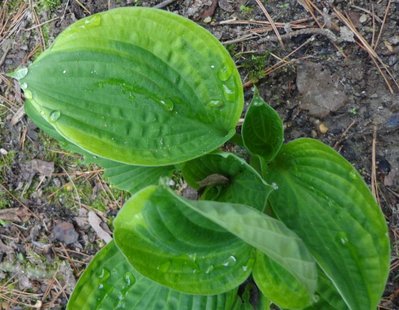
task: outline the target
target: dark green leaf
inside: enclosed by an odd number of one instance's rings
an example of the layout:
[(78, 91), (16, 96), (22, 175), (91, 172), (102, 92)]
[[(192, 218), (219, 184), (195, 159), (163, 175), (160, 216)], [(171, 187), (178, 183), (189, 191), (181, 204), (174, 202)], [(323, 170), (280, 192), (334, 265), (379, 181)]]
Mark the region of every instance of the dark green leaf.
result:
[(67, 310), (106, 310), (113, 309), (152, 310), (168, 309), (173, 310), (177, 309), (192, 310), (227, 310), (232, 308), (238, 298), (235, 289), (224, 294), (209, 296), (191, 295), (183, 294), (160, 285), (146, 278), (136, 271), (128, 262), (112, 241), (98, 253), (80, 278), (68, 303)]
[(242, 241), (192, 210), (176, 196), (162, 187), (151, 186), (146, 188), (135, 195), (124, 205), (114, 222), (115, 230), (114, 234), (116, 243), (132, 265), (141, 273), (147, 277), (159, 283), (183, 292), (194, 294), (214, 294), (226, 292), (237, 287), (250, 275), (252, 266), (254, 260), (252, 248)]
[(277, 112), (272, 107), (265, 103), (259, 95), (258, 91), (256, 89), (254, 96), (246, 114), (242, 129), (242, 135), (245, 146), (252, 154), (262, 157), (267, 162), (271, 161), (278, 153), (283, 143), (284, 135), (283, 124)]
[(156, 166), (175, 164), (203, 155), (217, 148), (232, 137), (243, 106), (243, 92), (239, 74), (227, 51), (211, 34), (191, 21), (165, 11), (146, 8), (120, 8), (81, 19), (65, 30), (56, 40), (50, 49), (43, 53), (29, 68), (29, 72), (20, 81), (26, 96), (40, 113), (62, 136), (83, 149), (104, 158), (133, 165)]
[[(264, 210), (267, 198), (273, 188), (265, 182), (255, 170), (240, 158), (230, 153), (215, 153), (206, 155), (186, 163), (183, 167), (183, 176), (190, 185), (195, 188), (212, 185), (213, 189), (206, 192), (203, 199), (245, 204), (254, 207), (259, 210)], [(209, 179), (213, 176), (219, 176), (220, 184), (204, 184), (204, 181)]]
[(267, 178), (267, 182), (274, 182), (279, 189), (270, 195), (269, 200), (274, 211), (281, 220), (302, 238), (323, 270), (332, 281), (347, 304), (353, 310), (376, 309), (385, 285), (389, 269), (390, 248), (386, 224), (382, 213), (370, 191), (356, 170), (342, 157), (331, 148), (318, 141), (310, 139), (298, 139), (284, 146), (276, 159), (270, 166), (270, 173)]

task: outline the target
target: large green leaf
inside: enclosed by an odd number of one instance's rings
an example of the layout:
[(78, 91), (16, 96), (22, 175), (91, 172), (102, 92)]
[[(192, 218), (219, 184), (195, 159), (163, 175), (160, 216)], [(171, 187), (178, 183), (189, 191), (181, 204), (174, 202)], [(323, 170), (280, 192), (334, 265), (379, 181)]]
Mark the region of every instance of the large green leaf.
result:
[[(182, 170), (184, 178), (192, 187), (197, 188), (209, 186), (203, 198), (207, 200), (215, 200), (223, 202), (228, 202), (239, 203), (249, 205), (259, 210), (264, 210), (267, 198), (273, 188), (265, 182), (255, 170), (242, 159), (230, 153), (215, 153), (206, 155), (192, 161), (185, 163)], [(222, 176), (225, 181), (221, 184), (217, 184), (217, 176)], [(206, 185), (206, 181), (212, 182), (212, 176), (214, 176), (215, 184)]]
[(123, 255), (112, 241), (97, 254), (80, 278), (70, 298), (67, 308), (69, 310), (106, 310), (113, 309), (152, 310), (168, 309), (172, 310), (176, 309), (193, 310), (230, 310), (238, 300), (236, 290), (233, 290), (223, 294), (210, 296), (190, 295), (184, 294), (158, 284), (146, 278), (136, 271), (127, 261)]
[(314, 302), (315, 295), (310, 295), (306, 287), (300, 282), (296, 278), (280, 265), (275, 262), (259, 251), (257, 251), (256, 260), (253, 270), (253, 275), (255, 282), (264, 295), (273, 303), (284, 309), (302, 309)]
[(104, 168), (104, 176), (109, 182), (113, 186), (121, 190), (127, 191), (133, 194), (143, 188), (150, 185), (158, 184), (160, 178), (170, 176), (174, 170), (174, 166), (150, 167), (136, 166), (124, 164), (99, 157), (85, 151), (67, 140), (56, 131), (39, 113), (29, 100), (26, 100), (24, 107), (26, 113), (39, 128), (52, 137), (58, 140), (64, 149), (83, 155), (86, 163), (94, 163)]
[(191, 21), (165, 11), (146, 8), (120, 8), (88, 17), (75, 23), (60, 34), (50, 49), (45, 52), (30, 66), (28, 71), (18, 75), (26, 96), (45, 119), (65, 138), (82, 148), (101, 157), (134, 165), (157, 166), (178, 163), (203, 155), (217, 148), (234, 135), (234, 128), (240, 116), (243, 104), (243, 96), (240, 78), (233, 61), (223, 46), (208, 32)]
[(250, 275), (252, 266), (254, 260), (252, 248), (245, 243), (223, 229), (189, 209), (185, 204), (163, 187), (152, 186), (146, 188), (135, 195), (124, 205), (114, 222), (115, 232), (114, 231), (115, 241), (130, 262), (140, 273), (157, 282), (183, 292), (195, 294), (216, 294), (226, 292), (237, 287)]
[(390, 247), (386, 224), (382, 213), (374, 198), (359, 174), (348, 162), (331, 148), (318, 141), (310, 139), (298, 139), (284, 146), (276, 159), (270, 166), (270, 173), (267, 177), (267, 181), (276, 183), (279, 189), (271, 194), (269, 200), (274, 211), (281, 220), (301, 237), (311, 251), (320, 266), (334, 284), (350, 309), (375, 309), (383, 292), (389, 270)]
[(226, 291), (240, 283), (248, 276), (253, 264), (253, 254), (248, 244), (260, 250), (287, 270), (306, 287), (311, 296), (316, 288), (317, 272), (315, 264), (302, 241), (282, 223), (253, 208), (238, 204), (209, 201), (190, 201), (179, 197), (170, 190), (162, 186), (146, 188), (131, 198), (122, 209), (115, 221), (115, 241), (134, 267), (148, 277), (156, 281), (186, 292), (194, 293), (221, 292)]
[(256, 89), (252, 101), (246, 113), (245, 119), (242, 128), (242, 137), (245, 145), (249, 151), (253, 154), (261, 157), (264, 161), (269, 162), (275, 157), (283, 144), (284, 136), (283, 124), (277, 112), (273, 108), (263, 101)]

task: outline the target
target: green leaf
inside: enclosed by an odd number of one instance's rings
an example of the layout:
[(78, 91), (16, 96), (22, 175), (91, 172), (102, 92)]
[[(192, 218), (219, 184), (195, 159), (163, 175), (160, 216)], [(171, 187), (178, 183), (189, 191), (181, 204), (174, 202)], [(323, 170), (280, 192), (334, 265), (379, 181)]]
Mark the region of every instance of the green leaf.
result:
[(390, 247), (386, 224), (382, 213), (370, 191), (356, 170), (342, 157), (331, 148), (318, 141), (310, 139), (298, 139), (284, 146), (276, 159), (269, 167), (270, 171), (266, 181), (276, 183), (278, 190), (270, 195), (269, 201), (275, 213), (286, 225), (297, 233), (304, 241), (322, 269), (332, 281), (350, 309), (376, 309), (385, 285), (389, 270)]
[(214, 310), (224, 310), (231, 309), (238, 297), (235, 289), (226, 293), (212, 296), (189, 295), (181, 293), (160, 285), (146, 278), (136, 271), (127, 261), (123, 255), (112, 241), (97, 254), (80, 278), (70, 298), (67, 308), (69, 310), (98, 310), (121, 309), (136, 309), (157, 310), (161, 309)]
[(284, 309), (302, 309), (314, 302), (314, 295), (309, 294), (308, 289), (283, 267), (275, 262), (259, 251), (257, 251), (256, 260), (253, 270), (253, 275), (255, 282), (264, 295), (273, 303)]
[(284, 141), (284, 133), (282, 121), (278, 114), (273, 108), (263, 101), (256, 89), (254, 95), (254, 96), (246, 114), (242, 129), (242, 136), (245, 146), (251, 153), (260, 157), (267, 162), (271, 161), (278, 153)]
[(237, 69), (225, 48), (208, 32), (194, 23), (177, 15), (165, 11), (147, 8), (120, 8), (88, 17), (78, 21), (64, 31), (56, 40), (50, 49), (44, 52), (29, 68), (28, 74), (19, 81), (25, 88), (25, 95), (40, 113), (62, 136), (83, 149), (104, 158), (133, 165), (156, 166), (175, 164), (201, 156), (217, 148), (232, 137), (243, 106), (242, 84)]
[(184, 164), (182, 171), (185, 179), (192, 187), (199, 188), (209, 176), (218, 175), (225, 177), (228, 183), (217, 185), (213, 185), (213, 191), (207, 191), (203, 199), (237, 203), (249, 205), (259, 210), (264, 210), (267, 198), (272, 190), (272, 187), (265, 182), (255, 170), (242, 159), (230, 153), (213, 153), (201, 157)]
[(314, 294), (317, 282), (317, 272), (314, 260), (301, 239), (281, 222), (253, 208), (241, 204), (225, 203), (210, 201), (192, 201), (186, 205), (214, 222), (265, 254), (276, 263), (287, 270), (291, 274), (306, 288), (310, 297)]
[(63, 137), (42, 117), (29, 100), (26, 100), (24, 107), (26, 113), (39, 128), (52, 137), (58, 140), (64, 149), (80, 154), (85, 157), (85, 163), (94, 163), (104, 168), (104, 176), (109, 182), (113, 186), (121, 190), (129, 191), (132, 194), (150, 185), (158, 184), (160, 178), (170, 176), (174, 170), (174, 166), (152, 167), (146, 167), (129, 165), (102, 158), (91, 154), (78, 147), (67, 140)]
[(253, 252), (251, 247), (223, 229), (198, 214), (186, 206), (184, 202), (163, 187), (149, 186), (132, 197), (122, 208), (114, 222), (115, 230), (114, 234), (116, 243), (132, 265), (143, 275), (159, 283), (183, 292), (193, 294), (217, 294), (226, 292), (237, 287), (250, 275), (253, 262)]

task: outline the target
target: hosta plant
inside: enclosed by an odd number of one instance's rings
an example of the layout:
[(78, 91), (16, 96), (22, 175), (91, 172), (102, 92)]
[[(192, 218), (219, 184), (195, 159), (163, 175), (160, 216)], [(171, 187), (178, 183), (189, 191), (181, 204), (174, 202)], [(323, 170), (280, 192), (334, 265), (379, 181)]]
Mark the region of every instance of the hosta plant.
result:
[[(225, 49), (211, 34), (191, 21), (164, 11), (145, 8), (124, 8), (94, 15), (78, 21), (61, 33), (50, 48), (39, 56), (29, 67), (20, 69), (10, 74), (18, 80), (25, 93), (25, 112), (43, 130), (60, 141), (61, 145), (84, 156), (87, 162), (93, 162), (103, 167), (110, 184), (132, 194), (114, 221), (114, 240), (98, 253), (80, 278), (68, 304), (68, 309), (267, 309), (272, 303), (283, 309), (376, 309), (387, 279), (390, 253), (386, 223), (378, 205), (358, 172), (333, 149), (316, 140), (303, 138), (284, 144), (282, 123), (277, 113), (261, 99), (255, 90), (239, 134), (235, 130), (244, 106), (242, 84), (234, 63)], [(242, 152), (230, 153), (232, 143), (237, 143)], [(172, 176), (181, 185), (170, 188)], [(227, 141), (231, 147), (223, 147)]]

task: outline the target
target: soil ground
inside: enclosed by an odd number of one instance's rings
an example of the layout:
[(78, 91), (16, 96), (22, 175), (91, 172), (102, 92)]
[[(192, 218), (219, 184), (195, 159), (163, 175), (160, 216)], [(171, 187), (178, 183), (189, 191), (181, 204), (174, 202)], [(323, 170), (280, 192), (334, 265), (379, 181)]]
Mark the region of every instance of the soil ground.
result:
[[(399, 90), (397, 82), (399, 78), (399, 1), (378, 0), (336, 1), (287, 0), (263, 2), (271, 20), (266, 19), (262, 6), (254, 0), (187, 0), (162, 2), (162, 8), (186, 16), (211, 31), (227, 48), (239, 68), (245, 88), (246, 104), (252, 96), (251, 86), (256, 85), (264, 99), (277, 109), (284, 121), (287, 141), (299, 137), (315, 137), (335, 148), (359, 170), (372, 189), (386, 217), (392, 242), (391, 274), (379, 309), (399, 309)], [(102, 171), (95, 166), (85, 166), (79, 156), (63, 151), (56, 142), (40, 132), (23, 113), (23, 95), (17, 83), (4, 74), (20, 66), (27, 66), (46, 48), (63, 29), (75, 21), (91, 14), (122, 6), (155, 6), (162, 1), (118, 0), (1, 0), (0, 5), (0, 294), (0, 309), (63, 309), (77, 279), (90, 259), (104, 244), (104, 234), (109, 234), (113, 218), (125, 200), (126, 194), (109, 188), (102, 178)], [(280, 42), (271, 26), (273, 23), (282, 37)], [(102, 235), (99, 231), (97, 221), (101, 222)]]

